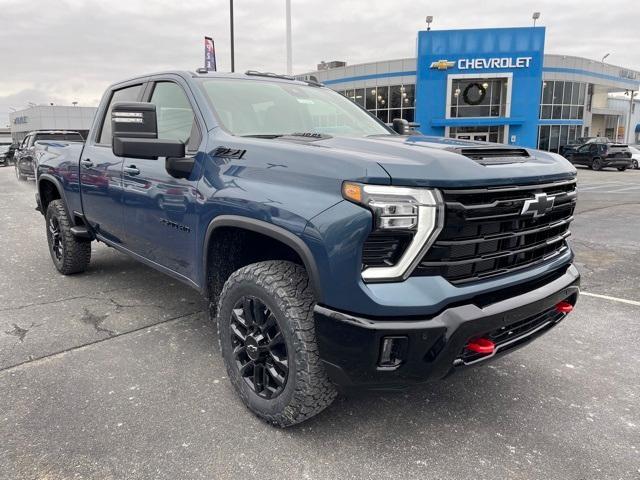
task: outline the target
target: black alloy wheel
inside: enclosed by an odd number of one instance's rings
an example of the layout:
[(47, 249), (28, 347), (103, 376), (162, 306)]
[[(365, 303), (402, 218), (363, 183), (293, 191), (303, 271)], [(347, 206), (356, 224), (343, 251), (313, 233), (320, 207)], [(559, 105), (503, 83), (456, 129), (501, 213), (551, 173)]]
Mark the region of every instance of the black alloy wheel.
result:
[(235, 304), (231, 314), (230, 332), (234, 358), (241, 377), (258, 396), (267, 399), (276, 398), (284, 389), (287, 381), (289, 370), (289, 359), (285, 339), (275, 316), (265, 304), (259, 298), (248, 296), (242, 296)]
[(59, 223), (58, 218), (52, 216), (49, 218), (48, 227), (48, 231), (50, 238), (50, 246), (52, 255), (60, 262), (64, 259), (64, 242), (62, 237)]
[(638, 169), (639, 167), (638, 161), (634, 159), (632, 162), (632, 168), (634, 169)]
[(592, 168), (594, 171), (598, 171), (602, 169), (602, 163), (600, 159), (597, 158), (592, 161)]

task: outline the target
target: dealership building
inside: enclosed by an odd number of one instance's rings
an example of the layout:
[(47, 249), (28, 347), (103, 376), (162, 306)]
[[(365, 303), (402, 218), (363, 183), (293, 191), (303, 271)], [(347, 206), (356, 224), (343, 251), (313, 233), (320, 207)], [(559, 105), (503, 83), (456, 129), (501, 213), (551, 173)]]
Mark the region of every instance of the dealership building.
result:
[(97, 109), (93, 107), (67, 106), (47, 105), (40, 105), (10, 113), (9, 117), (10, 121), (11, 137), (16, 144), (22, 141), (29, 132), (39, 130), (67, 130), (78, 131), (85, 139)]
[[(419, 124), (422, 134), (520, 145), (556, 151), (563, 145), (581, 136), (600, 136), (637, 144), (640, 133), (640, 106), (638, 101), (631, 102), (630, 97), (640, 88), (640, 72), (585, 58), (545, 53), (545, 27), (539, 27), (434, 31), (419, 31), (416, 57), (346, 66), (343, 62), (321, 63), (318, 70), (299, 77), (312, 77), (343, 94), (373, 113), (386, 123), (400, 117)], [(631, 129), (626, 127), (631, 109)], [(617, 91), (617, 99), (610, 98)]]

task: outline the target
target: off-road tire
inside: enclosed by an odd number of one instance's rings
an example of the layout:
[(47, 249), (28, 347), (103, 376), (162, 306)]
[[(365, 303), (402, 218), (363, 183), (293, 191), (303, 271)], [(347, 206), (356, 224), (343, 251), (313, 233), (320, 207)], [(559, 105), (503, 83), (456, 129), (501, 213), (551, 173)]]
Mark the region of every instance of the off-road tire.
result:
[[(313, 312), (315, 301), (306, 271), (302, 266), (286, 261), (266, 261), (248, 265), (234, 272), (226, 281), (219, 299), (217, 313), (218, 337), (223, 358), (231, 382), (244, 404), (257, 416), (275, 426), (286, 427), (302, 422), (316, 415), (329, 406), (336, 396), (336, 389), (327, 376), (320, 360), (315, 335)], [(260, 397), (252, 387), (241, 376), (234, 356), (231, 333), (232, 311), (238, 300), (248, 296), (259, 299), (275, 316), (286, 343), (289, 367), (288, 376), (280, 394), (270, 399)]]
[[(91, 255), (91, 242), (87, 240), (79, 240), (71, 232), (71, 222), (64, 207), (62, 200), (53, 200), (48, 205), (45, 218), (47, 237), (50, 255), (55, 266), (60, 273), (67, 275), (84, 272), (89, 266)], [(52, 230), (52, 224), (57, 224), (59, 233), (59, 240), (63, 247), (59, 258), (54, 249), (54, 233)]]
[(602, 161), (598, 158), (597, 158), (593, 160), (591, 166), (592, 170), (596, 171), (600, 171), (603, 167), (602, 166)]

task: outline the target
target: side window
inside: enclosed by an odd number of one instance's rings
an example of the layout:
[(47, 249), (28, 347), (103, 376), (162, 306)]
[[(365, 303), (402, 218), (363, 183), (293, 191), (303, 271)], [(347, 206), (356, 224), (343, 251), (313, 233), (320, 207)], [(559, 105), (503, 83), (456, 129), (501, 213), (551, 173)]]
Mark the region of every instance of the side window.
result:
[(117, 102), (137, 101), (141, 91), (142, 85), (136, 85), (114, 91), (111, 97), (107, 111), (104, 118), (98, 143), (101, 144), (111, 145), (112, 141), (111, 114), (113, 104)]
[(187, 146), (187, 150), (193, 150), (197, 149), (200, 139), (200, 134), (195, 120), (194, 113), (187, 96), (183, 90), (178, 84), (171, 82), (158, 82), (155, 86), (150, 102), (156, 105), (156, 109), (158, 133), (158, 138), (169, 140), (176, 140), (184, 142)]

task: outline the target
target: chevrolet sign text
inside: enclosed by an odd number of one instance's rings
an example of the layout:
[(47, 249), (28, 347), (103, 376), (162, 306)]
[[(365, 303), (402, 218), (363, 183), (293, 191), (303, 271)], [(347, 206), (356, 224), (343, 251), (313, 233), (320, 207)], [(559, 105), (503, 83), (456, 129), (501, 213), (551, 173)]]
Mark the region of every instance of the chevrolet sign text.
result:
[(492, 68), (499, 69), (528, 68), (532, 60), (532, 57), (519, 57), (515, 58), (505, 57), (499, 58), (483, 58), (463, 59), (459, 59), (457, 63), (458, 69), (462, 70), (473, 69), (488, 69)]

